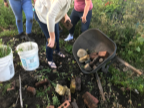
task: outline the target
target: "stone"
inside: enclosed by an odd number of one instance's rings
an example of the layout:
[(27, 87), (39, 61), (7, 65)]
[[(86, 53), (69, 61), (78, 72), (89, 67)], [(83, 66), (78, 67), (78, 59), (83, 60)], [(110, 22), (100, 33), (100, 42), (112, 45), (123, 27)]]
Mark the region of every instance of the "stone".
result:
[(100, 58), (99, 61), (101, 64), (103, 62), (103, 58)]
[(76, 102), (75, 101), (71, 103), (72, 107), (74, 108), (78, 108), (78, 106)]
[(81, 91), (81, 78), (80, 77), (76, 77), (75, 79), (76, 83), (76, 89), (77, 91)]
[(79, 49), (77, 53), (77, 56), (80, 58), (86, 55), (87, 55), (87, 54), (86, 50), (82, 49)]
[(85, 70), (87, 71), (91, 71), (92, 69), (89, 64), (88, 62), (84, 67)]
[(89, 55), (85, 55), (85, 56), (80, 58), (79, 61), (80, 63), (84, 63), (85, 61), (90, 60), (90, 59)]

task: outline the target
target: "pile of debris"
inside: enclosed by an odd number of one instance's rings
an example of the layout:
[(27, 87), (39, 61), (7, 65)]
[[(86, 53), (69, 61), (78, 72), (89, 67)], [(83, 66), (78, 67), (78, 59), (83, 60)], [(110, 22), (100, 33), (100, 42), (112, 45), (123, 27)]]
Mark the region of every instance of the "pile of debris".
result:
[[(69, 88), (65, 85), (57, 84), (55, 88), (55, 90), (58, 95), (62, 96), (62, 101), (63, 103), (57, 108), (79, 108), (76, 102), (76, 101), (75, 99), (72, 103), (71, 100), (71, 92), (73, 95), (76, 91), (80, 92), (81, 90), (81, 78), (79, 77), (75, 77), (77, 78), (72, 77), (70, 85), (70, 88)], [(49, 79), (48, 81), (48, 79), (44, 79), (46, 80), (43, 80), (39, 82), (35, 83), (35, 87), (28, 86), (24, 87), (26, 91), (30, 94), (34, 96), (35, 94), (36, 96), (36, 89), (41, 88), (39, 87), (43, 87), (45, 89), (48, 87), (50, 87), (51, 90), (50, 91), (53, 91), (53, 88), (49, 86), (51, 86)], [(99, 102), (97, 98), (96, 98), (88, 92), (85, 92), (82, 96), (83, 100), (85, 104), (85, 106), (86, 104), (88, 108), (96, 108), (98, 103)], [(11, 91), (15, 89), (15, 81), (10, 85), (12, 85), (11, 88), (8, 88), (7, 91)], [(46, 107), (48, 108), (54, 108), (54, 106), (52, 105), (48, 106)], [(47, 91), (48, 95), (49, 93), (49, 91)]]
[(108, 56), (109, 55), (107, 51), (103, 51), (95, 52), (88, 54), (86, 50), (84, 49), (79, 49), (77, 53), (77, 55), (79, 58), (79, 62), (83, 64), (84, 64), (84, 69), (87, 71), (91, 71), (96, 69)]

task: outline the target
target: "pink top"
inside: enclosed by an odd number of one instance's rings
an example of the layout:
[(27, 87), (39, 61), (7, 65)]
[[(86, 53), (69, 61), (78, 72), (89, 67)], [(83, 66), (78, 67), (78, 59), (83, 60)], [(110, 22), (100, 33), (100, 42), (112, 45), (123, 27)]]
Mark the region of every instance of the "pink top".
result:
[[(74, 0), (74, 9), (79, 12), (84, 12), (85, 4), (85, 0)], [(88, 10), (92, 10), (93, 6), (92, 2), (91, 0), (90, 9)]]

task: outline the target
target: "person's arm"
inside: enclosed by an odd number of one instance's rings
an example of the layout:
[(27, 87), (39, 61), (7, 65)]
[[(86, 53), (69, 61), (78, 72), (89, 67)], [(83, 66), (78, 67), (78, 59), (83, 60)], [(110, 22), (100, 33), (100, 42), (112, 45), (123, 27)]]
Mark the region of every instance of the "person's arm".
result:
[(4, 0), (4, 5), (7, 7), (9, 7), (7, 0)]
[(63, 2), (59, 1), (55, 1), (52, 5), (47, 15), (47, 25), (50, 37), (49, 43), (48, 46), (49, 47), (53, 48), (54, 47), (55, 39), (55, 30), (54, 32), (55, 28), (55, 19), (58, 14), (63, 7), (65, 4), (66, 6), (66, 1), (64, 0)]
[(91, 0), (85, 0), (85, 5), (84, 12), (82, 18), (82, 22), (85, 23), (86, 23), (86, 18), (90, 8)]

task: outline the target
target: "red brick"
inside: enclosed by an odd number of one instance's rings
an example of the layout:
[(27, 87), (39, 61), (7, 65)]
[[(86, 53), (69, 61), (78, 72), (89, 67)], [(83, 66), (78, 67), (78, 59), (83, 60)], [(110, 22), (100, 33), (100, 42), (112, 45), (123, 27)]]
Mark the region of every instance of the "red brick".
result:
[(88, 107), (89, 108), (97, 108), (97, 106), (98, 102), (99, 102), (97, 98), (96, 98), (88, 92), (87, 92), (82, 96), (84, 100), (84, 102)]
[(92, 60), (98, 55), (95, 51), (95, 53), (91, 53), (90, 56), (90, 57)]
[(7, 91), (11, 91), (16, 89), (15, 88), (13, 85), (12, 87), (7, 89)]
[(34, 96), (36, 93), (36, 89), (33, 87), (28, 86), (27, 91), (33, 94)]
[(99, 57), (106, 57), (108, 54), (108, 52), (106, 51), (101, 51), (98, 53)]
[(37, 87), (41, 87), (47, 84), (48, 84), (48, 80), (46, 78), (45, 80), (38, 82), (34, 85)]
[(71, 105), (70, 105), (69, 101), (66, 101), (57, 108), (70, 108)]

